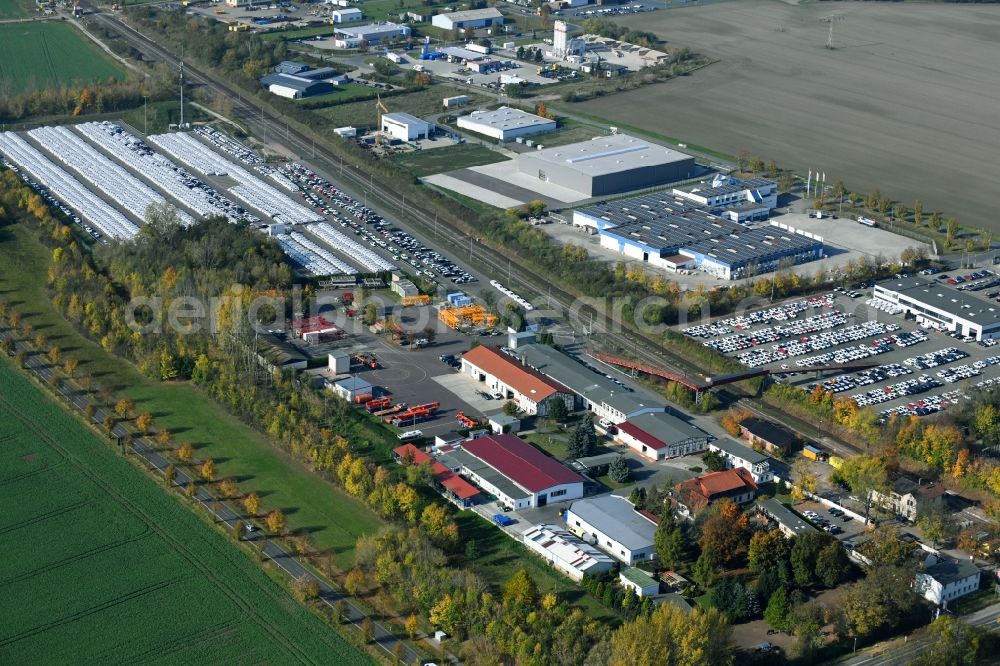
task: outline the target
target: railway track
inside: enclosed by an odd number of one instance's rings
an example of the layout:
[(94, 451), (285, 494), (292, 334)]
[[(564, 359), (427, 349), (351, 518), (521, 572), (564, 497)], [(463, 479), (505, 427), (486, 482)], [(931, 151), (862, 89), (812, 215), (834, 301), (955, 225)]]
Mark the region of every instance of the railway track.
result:
[[(227, 98), (232, 103), (234, 115), (259, 136), (280, 138), (280, 142), (303, 159), (327, 165), (320, 174), (361, 201), (360, 193), (369, 192), (373, 200), (367, 204), (382, 216), (398, 219), (420, 231), (425, 241), (435, 235), (441, 243), (440, 230), (448, 231), (451, 238), (444, 240), (458, 250), (469, 242), (470, 267), (482, 273), (484, 268), (493, 276), (538, 294), (546, 294), (551, 307), (564, 315), (572, 313), (582, 320), (589, 320), (589, 334), (599, 333), (607, 341), (643, 361), (663, 365), (679, 374), (702, 375), (702, 369), (664, 348), (651, 349), (650, 345), (660, 343), (625, 328), (612, 316), (582, 302), (578, 296), (553, 283), (551, 278), (533, 270), (515, 257), (505, 257), (473, 235), (474, 229), (465, 229), (444, 220), (380, 182), (356, 165), (346, 165), (341, 157), (329, 151), (319, 142), (259, 106), (248, 104), (243, 92), (185, 62), (185, 78)], [(90, 18), (117, 32), (137, 49), (173, 67), (179, 66), (179, 57), (118, 18), (95, 9)], [(518, 269), (511, 273), (511, 263)]]

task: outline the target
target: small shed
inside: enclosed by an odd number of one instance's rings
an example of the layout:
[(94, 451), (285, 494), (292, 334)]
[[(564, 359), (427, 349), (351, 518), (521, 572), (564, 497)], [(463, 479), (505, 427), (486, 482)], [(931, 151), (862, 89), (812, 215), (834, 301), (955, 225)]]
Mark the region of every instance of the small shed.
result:
[(338, 375), (342, 374), (346, 374), (350, 372), (351, 362), (351, 356), (347, 352), (341, 351), (335, 351), (328, 354), (328, 366), (330, 371)]
[(659, 582), (647, 573), (634, 567), (626, 567), (621, 570), (619, 577), (620, 582), (623, 587), (633, 589), (639, 597), (646, 597), (658, 594), (659, 590)]
[(502, 412), (498, 412), (487, 416), (491, 428), (494, 434), (511, 433), (517, 433), (520, 429), (521, 422), (517, 417), (507, 415)]
[(371, 395), (373, 387), (371, 383), (357, 376), (352, 376), (348, 378), (337, 382), (333, 386), (334, 392), (343, 399), (353, 402), (363, 395)]

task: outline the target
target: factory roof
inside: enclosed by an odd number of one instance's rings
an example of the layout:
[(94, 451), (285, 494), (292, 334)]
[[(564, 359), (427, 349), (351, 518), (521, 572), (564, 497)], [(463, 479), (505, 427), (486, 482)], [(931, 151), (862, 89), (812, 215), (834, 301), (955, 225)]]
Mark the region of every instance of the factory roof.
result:
[(273, 73), (262, 77), (261, 82), (263, 86), (278, 85), (302, 92), (306, 91), (313, 87), (323, 85), (324, 82), (315, 80), (298, 75), (294, 75), (278, 73)]
[(734, 182), (725, 183), (714, 187), (697, 187), (686, 191), (706, 198), (739, 192), (775, 186), (775, 182), (765, 178), (755, 178), (745, 180), (733, 179)]
[(539, 524), (524, 533), (522, 538), (526, 545), (547, 553), (549, 557), (559, 561), (566, 567), (585, 574), (590, 570), (600, 566), (600, 570), (605, 570), (614, 562), (609, 556), (596, 548), (580, 540), (568, 532), (553, 525)]
[(392, 113), (382, 113), (382, 120), (387, 120), (391, 122), (395, 122), (401, 125), (417, 125), (421, 126), (430, 124), (426, 120), (422, 120), (411, 114), (401, 111), (397, 111)]
[(553, 382), (536, 372), (519, 364), (516, 360), (494, 348), (486, 345), (480, 345), (465, 353), (462, 357), (463, 362), (467, 362), (484, 371), (498, 378), (503, 383), (536, 402), (540, 402), (557, 393), (570, 393), (569, 389)]
[(537, 449), (514, 435), (502, 434), (483, 437), (463, 443), (464, 450), (482, 461), (529, 492), (536, 493), (558, 485), (572, 483), (582, 483), (584, 479), (554, 459), (547, 456)]
[(681, 419), (667, 412), (652, 412), (637, 415), (616, 426), (619, 430), (628, 434), (654, 450), (659, 450), (688, 440), (708, 437), (705, 433)]
[(532, 159), (571, 169), (592, 176), (597, 176), (645, 167), (663, 165), (694, 160), (691, 156), (669, 148), (625, 134), (599, 137), (588, 141), (550, 148), (530, 153)]
[(620, 572), (620, 576), (640, 587), (644, 588), (653, 585), (659, 585), (659, 581), (640, 569), (633, 567), (624, 567)]
[(775, 257), (812, 250), (822, 246), (822, 241), (772, 226), (752, 229), (743, 229), (740, 233), (703, 239), (682, 247), (686, 253), (695, 253), (715, 260), (720, 263), (735, 265), (746, 265), (761, 261), (767, 261)]
[(885, 280), (877, 283), (876, 287), (904, 294), (909, 298), (919, 301), (953, 316), (972, 321), (985, 326), (1000, 325), (1000, 306), (967, 292), (961, 292), (952, 287), (943, 285), (918, 277)]
[(626, 498), (613, 495), (606, 495), (572, 502), (570, 511), (602, 534), (630, 550), (638, 550), (652, 546), (657, 524), (636, 511), (635, 507)]
[(512, 107), (503, 106), (495, 110), (483, 112), (474, 112), (459, 119), (465, 125), (471, 124), (489, 127), (506, 131), (530, 127), (540, 127), (555, 126), (555, 121)]
[(604, 404), (626, 415), (645, 409), (665, 409), (662, 401), (641, 389), (630, 392), (604, 376), (590, 369), (563, 353), (543, 344), (530, 344), (518, 348), (521, 357), (528, 366), (562, 384), (578, 395), (595, 404)]
[(322, 67), (320, 68), (310, 69), (297, 73), (296, 76), (312, 80), (324, 80), (333, 78), (338, 76), (337, 70), (329, 67)]
[(274, 67), (274, 71), (278, 73), (291, 74), (297, 74), (303, 71), (309, 70), (310, 66), (308, 64), (296, 61), (285, 60)]
[(367, 24), (359, 26), (345, 26), (341, 27), (339, 23), (336, 29), (336, 33), (351, 37), (362, 38), (369, 36), (377, 36), (384, 33), (396, 33), (402, 30), (408, 30), (408, 27), (390, 22), (380, 23)]
[(458, 447), (440, 450), (439, 458), (444, 464), (453, 469), (465, 468), (472, 474), (482, 479), (508, 497), (515, 500), (528, 498), (529, 494), (506, 476), (476, 456)]
[(410, 442), (392, 450), (398, 460), (403, 464), (416, 464), (431, 463), (432, 471), (437, 482), (461, 499), (470, 499), (480, 493), (479, 489), (457, 475), (441, 463), (435, 460)]
[[(487, 54), (480, 52), (470, 50), (465, 48), (454, 46), (449, 46), (439, 49), (439, 52), (451, 57), (464, 60), (475, 61), (481, 60), (487, 57)], [(463, 95), (459, 97), (468, 97)]]
[(491, 18), (503, 18), (503, 14), (498, 10), (494, 8), (486, 8), (482, 9), (478, 9), (452, 12), (441, 14), (453, 21), (464, 21)]
[(372, 388), (372, 384), (366, 380), (356, 376), (351, 376), (335, 383), (336, 386), (348, 391), (364, 391)]

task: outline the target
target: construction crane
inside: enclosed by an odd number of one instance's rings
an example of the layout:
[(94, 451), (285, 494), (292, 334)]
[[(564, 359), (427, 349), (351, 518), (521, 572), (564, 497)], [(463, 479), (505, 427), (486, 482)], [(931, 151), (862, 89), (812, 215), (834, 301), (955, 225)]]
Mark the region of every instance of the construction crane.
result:
[(827, 38), (826, 48), (831, 50), (835, 48), (833, 39), (834, 35), (834, 24), (844, 20), (842, 15), (837, 14), (834, 14), (823, 17), (821, 20), (829, 24), (828, 40)]
[(378, 125), (376, 133), (376, 145), (381, 146), (382, 130), (382, 114), (389, 113), (388, 108), (382, 103), (380, 95), (377, 95), (376, 107), (377, 111)]

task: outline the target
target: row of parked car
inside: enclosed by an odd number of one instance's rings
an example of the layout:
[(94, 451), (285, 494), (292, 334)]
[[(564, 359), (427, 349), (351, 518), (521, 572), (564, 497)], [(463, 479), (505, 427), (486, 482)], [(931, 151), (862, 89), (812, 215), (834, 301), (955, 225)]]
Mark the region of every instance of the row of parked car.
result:
[[(771, 350), (757, 349), (736, 355), (737, 360), (747, 367), (760, 367), (773, 362), (804, 355), (812, 352), (839, 346), (851, 342), (883, 334), (890, 330), (899, 329), (898, 325), (870, 321), (834, 330), (826, 331), (791, 342), (773, 345)], [(833, 353), (834, 359), (845, 354), (856, 356), (846, 360), (854, 360), (872, 355), (862, 348), (853, 353), (845, 350), (838, 350)], [(887, 345), (873, 347), (868, 345), (869, 351), (875, 350), (886, 351), (892, 348)], [(807, 367), (812, 364), (796, 363), (802, 367)]]
[(392, 256), (393, 261), (410, 264), (416, 277), (423, 276), (435, 281), (435, 274), (457, 285), (476, 282), (477, 278), (459, 267), (440, 253), (425, 246), (408, 233), (393, 226), (377, 213), (302, 165), (292, 162), (281, 168), (281, 172), (303, 189), (303, 198), (343, 227), (352, 229), (355, 234), (362, 237), (373, 247), (380, 247)]
[(850, 397), (859, 407), (863, 407), (888, 402), (902, 397), (919, 394), (944, 385), (941, 381), (928, 375), (922, 375), (917, 378), (909, 379), (864, 393), (855, 395)]

